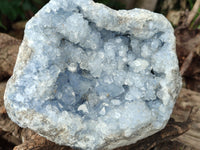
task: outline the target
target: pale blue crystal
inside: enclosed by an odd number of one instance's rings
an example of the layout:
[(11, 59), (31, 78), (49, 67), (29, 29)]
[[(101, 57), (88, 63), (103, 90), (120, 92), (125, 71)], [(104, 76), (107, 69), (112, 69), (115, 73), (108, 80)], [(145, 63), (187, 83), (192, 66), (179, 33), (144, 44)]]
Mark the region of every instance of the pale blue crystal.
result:
[(27, 127), (32, 129), (41, 135), (59, 144), (71, 146), (77, 148), (88, 150), (101, 149), (111, 149), (130, 144), (155, 133), (163, 128), (166, 124), (169, 118), (181, 86), (181, 79), (178, 72), (179, 71), (177, 57), (175, 51), (175, 38), (173, 33), (173, 29), (168, 21), (161, 15), (150, 12), (146, 10), (136, 9), (128, 11), (123, 10), (117, 11), (111, 9), (101, 4), (95, 3), (91, 0), (51, 0), (48, 4), (41, 9), (26, 25), (25, 34), (19, 53), (13, 76), (12, 76), (7, 85), (5, 96), (5, 105), (9, 115), (12, 120), (22, 127)]

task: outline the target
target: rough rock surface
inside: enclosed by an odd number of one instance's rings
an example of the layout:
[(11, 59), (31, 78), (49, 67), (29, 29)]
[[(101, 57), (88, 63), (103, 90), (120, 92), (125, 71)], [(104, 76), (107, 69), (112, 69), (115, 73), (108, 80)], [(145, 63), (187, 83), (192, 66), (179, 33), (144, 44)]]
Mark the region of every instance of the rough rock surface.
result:
[(181, 79), (179, 75), (178, 61), (175, 52), (175, 39), (171, 25), (162, 15), (139, 9), (127, 11), (123, 10), (117, 11), (111, 9), (101, 4), (95, 3), (91, 0), (51, 0), (48, 4), (39, 11), (26, 25), (25, 34), (19, 53), (13, 75), (8, 82), (5, 94), (5, 106), (11, 119), (22, 127), (29, 127), (41, 135), (56, 143), (73, 147), (90, 150), (97, 149), (112, 149), (121, 146), (130, 144), (155, 133), (163, 128), (166, 124), (169, 118), (181, 86)]

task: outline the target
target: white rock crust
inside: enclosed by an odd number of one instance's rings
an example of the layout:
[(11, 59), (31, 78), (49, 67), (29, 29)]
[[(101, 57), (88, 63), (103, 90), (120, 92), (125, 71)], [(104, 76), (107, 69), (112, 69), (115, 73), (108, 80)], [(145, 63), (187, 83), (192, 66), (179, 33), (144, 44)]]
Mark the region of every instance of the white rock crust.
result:
[(123, 10), (116, 11), (107, 7), (102, 4), (96, 3), (91, 0), (51, 0), (48, 4), (41, 9), (26, 25), (24, 40), (21, 44), (13, 76), (8, 81), (4, 98), (6, 107), (8, 114), (12, 120), (22, 127), (27, 127), (32, 129), (41, 135), (56, 143), (86, 150), (105, 149), (113, 149), (121, 146), (128, 145), (155, 133), (164, 128), (169, 118), (181, 86), (177, 57), (175, 51), (175, 39), (172, 27), (164, 16), (146, 10), (136, 9), (127, 11)]

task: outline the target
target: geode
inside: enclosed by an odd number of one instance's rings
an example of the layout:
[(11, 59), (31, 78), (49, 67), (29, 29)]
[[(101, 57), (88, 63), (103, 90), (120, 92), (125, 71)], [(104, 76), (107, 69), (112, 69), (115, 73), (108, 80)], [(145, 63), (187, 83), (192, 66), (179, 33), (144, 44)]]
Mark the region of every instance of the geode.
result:
[(155, 133), (163, 128), (166, 124), (172, 112), (173, 107), (181, 86), (181, 79), (179, 72), (177, 57), (175, 51), (175, 38), (173, 32), (173, 28), (164, 16), (146, 10), (136, 9), (127, 11), (123, 10), (117, 11), (107, 7), (102, 4), (96, 3), (91, 0), (51, 0), (48, 4), (41, 9), (26, 25), (25, 33), (23, 41), (21, 45), (13, 75), (8, 81), (5, 94), (5, 104), (9, 117), (20, 126), (24, 128), (30, 128), (46, 138), (59, 144), (66, 145), (76, 148), (88, 150), (101, 149), (112, 149), (121, 146), (128, 145)]

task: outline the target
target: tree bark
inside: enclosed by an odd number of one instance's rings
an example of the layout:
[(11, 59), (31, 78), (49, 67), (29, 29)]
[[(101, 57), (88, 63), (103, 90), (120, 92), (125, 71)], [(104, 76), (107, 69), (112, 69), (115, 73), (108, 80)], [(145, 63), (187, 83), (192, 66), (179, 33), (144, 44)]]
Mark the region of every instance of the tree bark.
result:
[(193, 122), (191, 123), (191, 127), (189, 131), (182, 135), (176, 138), (175, 139), (175, 140), (191, 147), (195, 149), (199, 149), (200, 147), (200, 93), (196, 92), (186, 89), (182, 88), (181, 93), (176, 103), (174, 111), (172, 115), (173, 119), (174, 117), (176, 121), (185, 120), (187, 119), (189, 112), (191, 107), (194, 107), (196, 110), (196, 112), (193, 116)]
[(15, 63), (17, 57), (19, 46), (21, 42), (21, 41), (14, 38), (6, 34), (0, 33), (0, 81), (1, 81), (10, 77), (12, 74)]
[(42, 137), (37, 134), (33, 134), (35, 135), (32, 135), (30, 139), (25, 141), (23, 144), (17, 146), (12, 150), (74, 150), (69, 147), (65, 146), (61, 146), (56, 144), (52, 142), (47, 140), (46, 138)]

